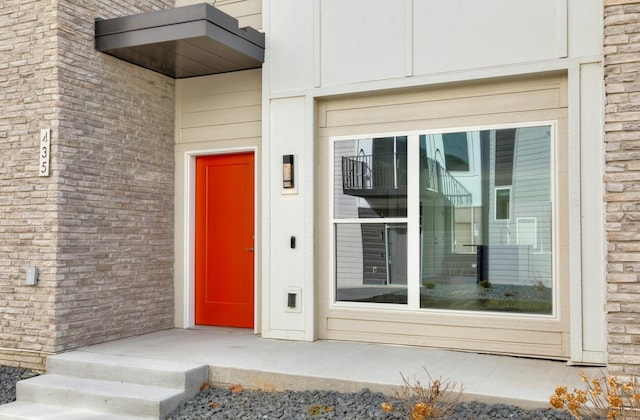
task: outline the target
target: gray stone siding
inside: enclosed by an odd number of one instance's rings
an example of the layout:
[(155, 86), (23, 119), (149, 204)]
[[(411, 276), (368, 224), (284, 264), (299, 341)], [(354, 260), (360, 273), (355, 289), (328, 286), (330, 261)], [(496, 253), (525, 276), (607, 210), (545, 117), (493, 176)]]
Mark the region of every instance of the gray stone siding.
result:
[[(40, 128), (51, 127), (57, 139), (59, 88), (55, 70), (58, 54), (56, 47), (56, 4), (50, 1), (5, 0), (0, 12), (0, 126), (0, 364), (38, 368), (42, 361), (42, 355), (55, 351), (55, 325), (56, 249), (57, 233), (57, 176), (38, 178), (38, 151)], [(40, 270), (40, 281), (37, 287), (24, 286), (27, 266), (37, 266)]]
[(604, 37), (606, 103), (605, 116), (606, 167), (605, 172), (606, 229), (608, 244), (607, 291), (608, 359), (610, 373), (621, 376), (640, 375), (640, 149), (640, 1), (605, 0), (604, 19)]
[[(174, 80), (99, 53), (94, 48), (94, 18), (106, 18), (173, 7), (173, 1), (5, 0), (0, 11), (0, 90), (2, 94), (0, 127), (0, 364), (40, 368), (45, 355), (86, 345), (173, 327), (173, 266)], [(51, 177), (37, 176), (40, 128), (52, 128)], [(35, 266), (40, 270), (38, 286), (24, 286), (26, 267)]]

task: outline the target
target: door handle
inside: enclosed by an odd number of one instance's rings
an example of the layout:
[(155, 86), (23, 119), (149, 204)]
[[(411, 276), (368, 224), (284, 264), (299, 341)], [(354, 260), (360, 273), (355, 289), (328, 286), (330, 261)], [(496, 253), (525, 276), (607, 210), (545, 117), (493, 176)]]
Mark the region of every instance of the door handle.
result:
[(245, 251), (251, 251), (251, 252), (255, 251), (255, 248), (245, 248)]

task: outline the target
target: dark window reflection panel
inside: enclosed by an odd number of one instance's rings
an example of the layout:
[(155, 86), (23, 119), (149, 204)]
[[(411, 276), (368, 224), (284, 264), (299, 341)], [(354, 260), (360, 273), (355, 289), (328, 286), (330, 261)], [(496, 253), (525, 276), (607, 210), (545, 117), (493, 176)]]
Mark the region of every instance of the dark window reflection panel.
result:
[(343, 223), (335, 225), (336, 301), (402, 304), (407, 304), (407, 228), (405, 223), (368, 223), (364, 224), (356, 223)]

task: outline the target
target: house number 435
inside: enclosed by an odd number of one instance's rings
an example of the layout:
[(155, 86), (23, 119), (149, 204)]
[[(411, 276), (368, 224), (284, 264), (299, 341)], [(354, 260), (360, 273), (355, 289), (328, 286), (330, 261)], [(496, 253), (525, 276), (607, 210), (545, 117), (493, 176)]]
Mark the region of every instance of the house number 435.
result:
[(39, 164), (39, 176), (49, 176), (50, 166), (50, 136), (51, 132), (48, 128), (46, 129), (41, 129), (40, 135)]

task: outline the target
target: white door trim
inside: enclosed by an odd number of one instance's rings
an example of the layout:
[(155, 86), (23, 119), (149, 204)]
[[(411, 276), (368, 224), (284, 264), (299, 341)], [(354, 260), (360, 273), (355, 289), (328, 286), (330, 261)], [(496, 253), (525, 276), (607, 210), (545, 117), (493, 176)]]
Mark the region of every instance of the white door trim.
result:
[(258, 282), (258, 259), (259, 251), (258, 247), (260, 243), (258, 235), (258, 171), (259, 165), (255, 164), (258, 160), (258, 151), (256, 146), (240, 147), (184, 151), (184, 204), (185, 208), (183, 224), (184, 228), (183, 265), (183, 312), (184, 328), (190, 328), (195, 326), (195, 243), (195, 194), (196, 172), (196, 158), (200, 156), (219, 155), (252, 152), (254, 157), (254, 281), (254, 332), (259, 332), (259, 304), (260, 300)]

